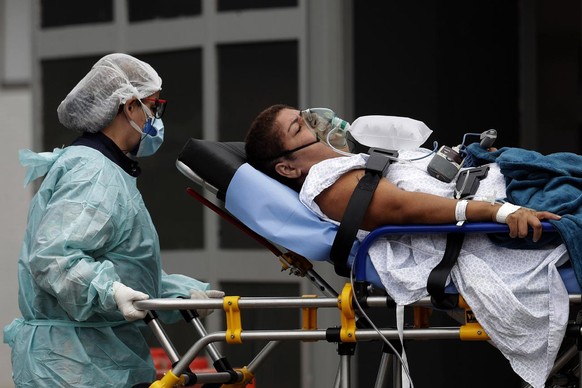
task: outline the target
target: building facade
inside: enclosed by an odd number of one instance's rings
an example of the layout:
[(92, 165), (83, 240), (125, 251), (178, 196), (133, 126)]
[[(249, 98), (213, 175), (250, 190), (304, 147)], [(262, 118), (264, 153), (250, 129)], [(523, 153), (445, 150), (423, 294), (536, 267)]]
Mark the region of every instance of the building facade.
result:
[[(165, 271), (198, 277), (235, 296), (292, 296), (316, 292), (306, 280), (281, 275), (278, 261), (265, 249), (186, 195), (185, 188), (191, 184), (173, 165), (179, 152), (189, 137), (226, 141), (242, 141), (252, 119), (261, 109), (278, 102), (303, 107), (328, 106), (349, 121), (366, 114), (406, 116), (422, 120), (435, 132), (429, 141), (452, 146), (461, 142), (463, 133), (498, 129), (500, 145), (520, 146), (544, 152), (581, 151), (580, 116), (580, 1), (495, 1), (482, 4), (473, 2), (358, 2), (350, 0), (180, 0), (165, 3), (146, 0), (103, 0), (95, 3), (69, 0), (0, 0), (0, 112), (5, 121), (2, 146), (3, 215), (0, 227), (4, 259), (1, 325), (7, 324), (18, 315), (16, 265), (28, 204), (35, 187), (22, 188), (24, 171), (17, 161), (17, 150), (26, 147), (40, 152), (69, 144), (76, 135), (61, 127), (55, 113), (59, 103), (98, 58), (112, 52), (126, 52), (151, 63), (163, 79), (163, 97), (169, 100), (165, 118), (166, 140), (156, 157), (144, 160), (139, 184), (160, 235)], [(262, 368), (258, 386), (320, 387), (333, 385), (338, 361), (334, 344), (287, 344), (276, 350)], [(409, 352), (412, 373), (430, 363), (431, 377), (418, 376), (418, 383), (451, 380), (440, 372), (444, 356), (472, 351), (467, 345), (452, 346), (412, 344), (420, 355)], [(362, 387), (370, 386), (378, 360), (376, 347), (361, 345), (353, 377)], [(249, 327), (285, 328), (288, 322), (300, 324), (296, 312), (285, 312), (285, 316), (263, 313), (246, 317)], [(234, 363), (248, 363), (261, 344), (246, 344), (237, 349), (223, 348)], [(518, 383), (504, 360), (485, 344), (482, 350), (512, 386)], [(9, 348), (3, 344), (0, 353), (0, 386), (11, 386)], [(316, 263), (316, 268), (339, 288), (343, 282), (326, 263)], [(214, 314), (206, 320), (210, 330), (223, 328), (222, 314)], [(320, 327), (337, 323), (336, 315), (321, 313)], [(393, 310), (378, 315), (378, 319), (393, 319)], [(184, 327), (175, 326), (169, 334), (180, 335)]]

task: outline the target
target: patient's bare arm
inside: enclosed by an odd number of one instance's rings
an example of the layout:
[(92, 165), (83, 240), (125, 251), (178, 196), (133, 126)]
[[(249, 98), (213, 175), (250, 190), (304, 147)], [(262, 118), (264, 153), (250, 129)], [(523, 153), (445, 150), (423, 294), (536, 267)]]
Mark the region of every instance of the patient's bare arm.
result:
[[(379, 226), (390, 224), (436, 224), (456, 222), (455, 215), (455, 208), (458, 200), (417, 192), (408, 192), (400, 189), (386, 179), (382, 179), (377, 188), (364, 218), (362, 229), (371, 230)], [(359, 180), (364, 174), (364, 170), (352, 170), (340, 177), (334, 184), (324, 191), (316, 198), (316, 202), (324, 213), (333, 220), (341, 221), (349, 200)], [(542, 231), (540, 220), (547, 219), (559, 219), (560, 217), (552, 213), (543, 211), (539, 212), (525, 208), (521, 208), (508, 216), (506, 221), (510, 229), (510, 237), (525, 237), (528, 233), (528, 228), (532, 228), (534, 242), (540, 239)], [(470, 201), (466, 210), (467, 221), (495, 221), (497, 212), (501, 205), (482, 201)]]

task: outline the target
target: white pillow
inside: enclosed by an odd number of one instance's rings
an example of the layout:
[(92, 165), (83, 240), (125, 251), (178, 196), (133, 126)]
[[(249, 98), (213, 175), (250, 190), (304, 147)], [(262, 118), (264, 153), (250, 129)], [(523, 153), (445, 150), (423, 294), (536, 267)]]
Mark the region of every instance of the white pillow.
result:
[(401, 150), (417, 148), (426, 141), (432, 132), (423, 122), (406, 117), (375, 115), (358, 117), (350, 126), (349, 131), (358, 142), (366, 146), (382, 148), (392, 150)]

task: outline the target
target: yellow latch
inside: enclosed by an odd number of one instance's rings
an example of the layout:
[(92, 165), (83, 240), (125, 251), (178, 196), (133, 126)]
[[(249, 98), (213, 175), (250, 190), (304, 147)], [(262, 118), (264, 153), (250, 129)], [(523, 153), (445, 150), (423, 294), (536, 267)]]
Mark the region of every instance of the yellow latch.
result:
[(477, 341), (488, 340), (490, 339), (483, 329), (479, 323), (466, 323), (460, 327), (459, 335), (461, 340), (473, 340)]
[(466, 302), (462, 296), (459, 296), (459, 301), (458, 306), (464, 309), (465, 324), (460, 327), (459, 335), (461, 340), (477, 340), (477, 341), (490, 339), (482, 327), (478, 322), (475, 316), (470, 307)]
[(279, 255), (279, 259), (282, 265), (282, 271), (290, 270), (290, 274), (297, 276), (304, 277), (308, 271), (312, 269), (313, 265), (311, 262), (302, 256), (295, 253), (291, 251)]
[(242, 343), (241, 332), (242, 334), (242, 326), (241, 321), (240, 310), (238, 304), (240, 297), (238, 296), (225, 296), (223, 302), (223, 307), (226, 314), (226, 322), (227, 326), (226, 333), (226, 342), (231, 344), (236, 343)]
[(156, 381), (150, 385), (150, 388), (172, 388), (178, 385), (183, 385), (185, 381), (184, 377), (178, 377), (170, 370), (163, 376), (161, 380)]
[[(302, 330), (317, 330), (317, 307), (303, 307), (302, 310)], [(316, 298), (316, 295), (303, 295), (303, 298)]]
[(356, 342), (356, 330), (355, 313), (352, 304), (352, 299), (353, 295), (351, 283), (346, 283), (338, 299), (338, 307), (341, 311), (341, 321), (340, 338), (342, 342)]
[(254, 373), (250, 371), (247, 367), (245, 367), (238, 369), (234, 369), (237, 371), (242, 373), (243, 375), (242, 381), (238, 382), (239, 383), (228, 384), (224, 384), (220, 387), (223, 388), (243, 388), (247, 386), (254, 378), (255, 377)]

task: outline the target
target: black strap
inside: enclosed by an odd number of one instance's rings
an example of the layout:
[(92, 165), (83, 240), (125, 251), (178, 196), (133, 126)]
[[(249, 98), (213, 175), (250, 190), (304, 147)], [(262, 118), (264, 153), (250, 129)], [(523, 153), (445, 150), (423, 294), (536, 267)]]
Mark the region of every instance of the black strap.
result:
[[(446, 282), (453, 266), (456, 262), (461, 249), (464, 238), (464, 233), (449, 233), (447, 236), (447, 243), (444, 255), (441, 261), (431, 272), (427, 281), (427, 290), (431, 296), (431, 299), (434, 306), (441, 309), (451, 309), (456, 307), (458, 303), (458, 298), (454, 295), (449, 295), (445, 293)], [(479, 186), (479, 182), (488, 175), (489, 166), (482, 166), (462, 171), (457, 179), (455, 193), (455, 197), (459, 199), (475, 194)]]
[(366, 164), (365, 174), (359, 181), (351, 196), (339, 227), (330, 252), (330, 258), (334, 264), (335, 270), (338, 275), (346, 277), (349, 276), (349, 269), (347, 265), (347, 261), (357, 233), (362, 223), (363, 219), (376, 188), (380, 180), (385, 174), (388, 167), (393, 157), (398, 156), (397, 152), (375, 148), (370, 148), (370, 156)]
[(338, 275), (346, 277), (349, 276), (349, 269), (346, 265), (348, 257), (352, 247), (356, 235), (372, 197), (381, 177), (376, 174), (367, 172), (359, 181), (349, 201), (345, 212), (343, 216), (331, 249), (330, 257), (335, 266), (335, 270)]
[(427, 290), (431, 297), (432, 304), (436, 307), (442, 309), (451, 309), (457, 306), (458, 299), (455, 295), (447, 294), (445, 292), (446, 282), (453, 266), (456, 262), (462, 246), (464, 238), (464, 233), (448, 233), (446, 247), (444, 255), (441, 261), (431, 272), (427, 281)]

